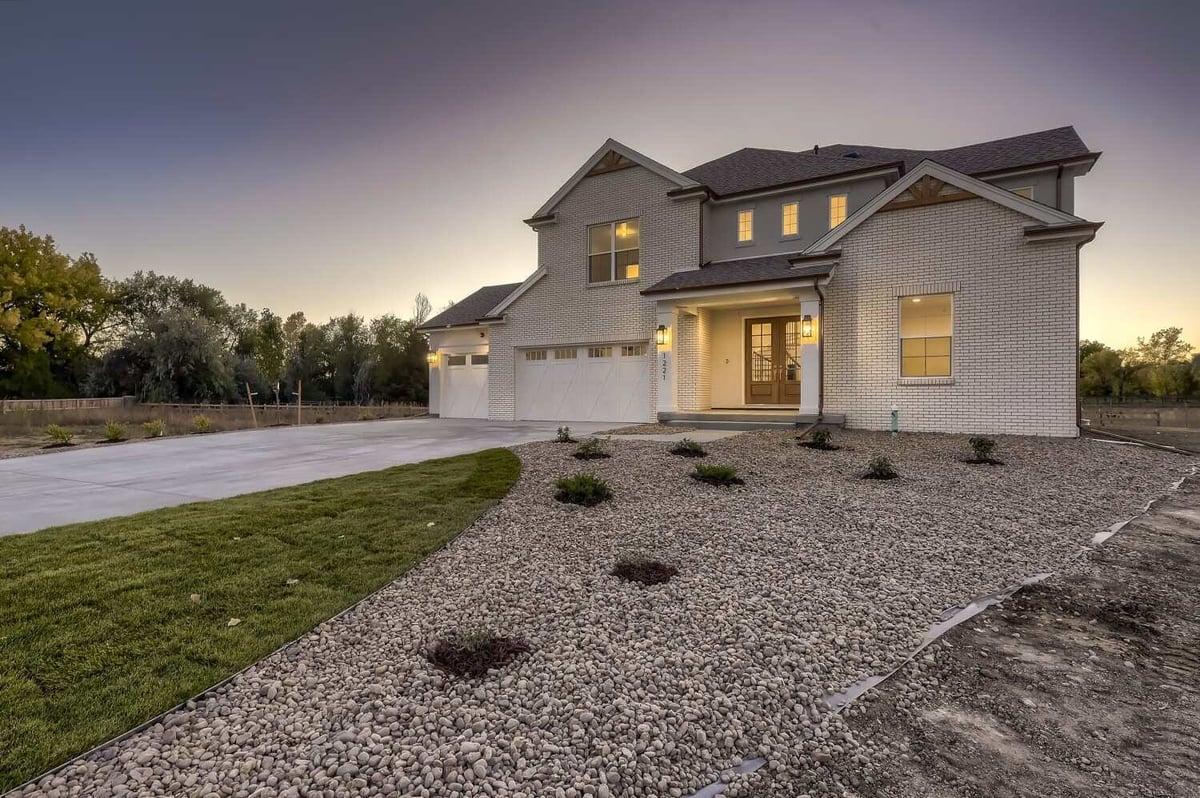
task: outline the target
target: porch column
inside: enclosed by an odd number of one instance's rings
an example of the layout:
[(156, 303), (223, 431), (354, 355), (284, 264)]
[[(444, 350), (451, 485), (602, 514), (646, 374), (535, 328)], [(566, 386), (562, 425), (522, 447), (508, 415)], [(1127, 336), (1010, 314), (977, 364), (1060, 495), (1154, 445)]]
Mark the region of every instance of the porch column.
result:
[(665, 342), (657, 345), (657, 365), (655, 377), (657, 384), (657, 411), (661, 413), (666, 412), (676, 412), (678, 408), (677, 393), (677, 375), (678, 371), (675, 354), (678, 315), (677, 308), (670, 306), (665, 308), (660, 305), (656, 312), (656, 325), (665, 328)]
[(802, 337), (801, 346), (801, 390), (799, 414), (804, 415), (816, 415), (818, 411), (818, 404), (820, 388), (820, 332), (822, 320), (820, 316), (820, 302), (815, 300), (801, 302), (801, 317), (811, 317), (812, 323), (811, 335)]

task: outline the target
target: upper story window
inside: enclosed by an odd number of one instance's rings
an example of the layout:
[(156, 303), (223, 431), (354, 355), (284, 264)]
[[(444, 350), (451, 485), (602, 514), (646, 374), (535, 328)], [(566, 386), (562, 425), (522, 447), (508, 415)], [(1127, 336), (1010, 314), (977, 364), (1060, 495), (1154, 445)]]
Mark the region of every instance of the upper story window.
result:
[(737, 212), (737, 243), (747, 243), (753, 241), (754, 213), (753, 209), (742, 209)]
[(589, 282), (596, 283), (638, 278), (640, 273), (640, 240), (639, 219), (628, 219), (588, 227), (589, 247)]
[(829, 197), (829, 228), (832, 229), (841, 224), (845, 219), (847, 215), (847, 195), (843, 194), (841, 195), (833, 195)]
[(951, 377), (952, 325), (953, 294), (931, 294), (929, 295), (907, 296), (900, 298), (900, 334), (901, 354), (900, 377)]
[(782, 204), (781, 219), (781, 233), (783, 237), (796, 236), (799, 234), (798, 215), (798, 202), (790, 202)]
[(1027, 199), (1033, 200), (1033, 190), (1032, 186), (1025, 186), (1011, 189), (1012, 192), (1021, 196)]

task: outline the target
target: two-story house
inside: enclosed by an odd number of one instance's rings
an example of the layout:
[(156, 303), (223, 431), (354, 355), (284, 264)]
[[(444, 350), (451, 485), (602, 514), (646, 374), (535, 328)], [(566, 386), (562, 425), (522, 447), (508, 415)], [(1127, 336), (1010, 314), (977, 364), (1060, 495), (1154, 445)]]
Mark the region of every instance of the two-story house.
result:
[(903, 430), (1076, 436), (1076, 370), (1080, 248), (1101, 226), (1074, 215), (1074, 179), (1087, 173), (1098, 158), (1069, 127), (946, 150), (928, 151), (837, 145), (795, 152), (746, 148), (680, 173), (609, 139), (526, 222), (538, 235), (538, 267), (523, 283), (484, 287), (429, 321), (431, 412), (448, 417), (635, 422), (762, 417), (887, 430), (895, 417)]

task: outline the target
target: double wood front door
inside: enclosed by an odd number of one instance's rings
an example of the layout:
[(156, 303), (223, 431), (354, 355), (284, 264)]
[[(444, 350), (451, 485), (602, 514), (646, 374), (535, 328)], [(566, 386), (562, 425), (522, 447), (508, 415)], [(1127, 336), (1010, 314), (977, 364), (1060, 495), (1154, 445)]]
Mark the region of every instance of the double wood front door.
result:
[(745, 404), (775, 404), (798, 405), (800, 401), (800, 368), (802, 321), (800, 316), (747, 319), (745, 323), (746, 358), (745, 371)]

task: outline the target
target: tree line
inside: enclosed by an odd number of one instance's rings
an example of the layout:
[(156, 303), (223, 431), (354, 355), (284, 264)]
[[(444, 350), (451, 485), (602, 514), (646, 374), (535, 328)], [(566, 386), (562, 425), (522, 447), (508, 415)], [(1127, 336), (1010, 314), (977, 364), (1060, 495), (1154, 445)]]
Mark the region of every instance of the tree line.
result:
[(1193, 354), (1192, 346), (1182, 339), (1182, 328), (1172, 327), (1159, 330), (1146, 339), (1139, 337), (1136, 346), (1118, 350), (1097, 341), (1083, 339), (1079, 346), (1079, 379), (1080, 395), (1087, 397), (1108, 398), (1118, 401), (1135, 398), (1175, 399), (1200, 398), (1200, 354)]
[(0, 398), (34, 398), (135, 395), (146, 402), (245, 402), (248, 384), (259, 402), (290, 402), (301, 382), (304, 400), (425, 403), (428, 399), (427, 342), (417, 328), (430, 316), (431, 304), (419, 293), (407, 319), (389, 313), (369, 321), (352, 313), (316, 325), (299, 310), (283, 318), (270, 310), (229, 303), (218, 290), (187, 279), (141, 271), (121, 280), (104, 277), (94, 255), (85, 253), (73, 258), (59, 251), (50, 235), (38, 236), (22, 227), (0, 227)]

